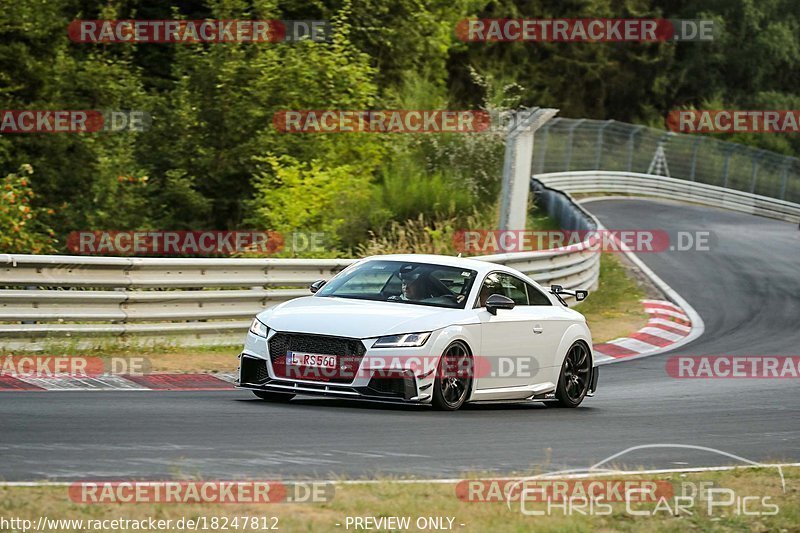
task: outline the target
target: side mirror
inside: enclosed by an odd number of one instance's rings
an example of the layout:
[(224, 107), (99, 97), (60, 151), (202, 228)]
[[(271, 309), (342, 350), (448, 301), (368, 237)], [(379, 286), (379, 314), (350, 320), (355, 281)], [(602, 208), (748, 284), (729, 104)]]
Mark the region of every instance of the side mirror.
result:
[(486, 307), (487, 311), (493, 315), (496, 315), (499, 309), (513, 309), (515, 306), (515, 302), (511, 299), (503, 295), (499, 294), (492, 294), (487, 298), (486, 303)]
[(316, 280), (316, 281), (312, 283), (309, 287), (309, 289), (311, 293), (315, 293), (317, 292), (327, 283), (326, 280)]
[(587, 290), (566, 290), (560, 285), (551, 285), (551, 293), (555, 295), (558, 300), (564, 305), (567, 305), (565, 301), (561, 295), (569, 295), (574, 297), (578, 301), (584, 301), (589, 294)]

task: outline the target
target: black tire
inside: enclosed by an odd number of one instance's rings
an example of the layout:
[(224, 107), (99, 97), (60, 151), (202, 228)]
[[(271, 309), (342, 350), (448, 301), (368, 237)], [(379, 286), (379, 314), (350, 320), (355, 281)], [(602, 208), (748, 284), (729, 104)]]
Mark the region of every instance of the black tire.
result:
[(472, 386), (472, 360), (470, 352), (466, 344), (460, 341), (456, 341), (447, 348), (440, 359), (433, 388), (432, 403), (434, 409), (444, 411), (454, 411), (458, 409), (465, 403)]
[(292, 399), (296, 395), (288, 393), (279, 393), (263, 391), (252, 391), (254, 394), (256, 396), (262, 400), (267, 401), (279, 403), (285, 403)]
[(572, 345), (568, 351), (561, 368), (556, 394), (556, 402), (548, 402), (547, 405), (570, 408), (574, 408), (580, 405), (589, 390), (592, 368), (592, 361), (590, 352), (585, 343), (579, 341)]

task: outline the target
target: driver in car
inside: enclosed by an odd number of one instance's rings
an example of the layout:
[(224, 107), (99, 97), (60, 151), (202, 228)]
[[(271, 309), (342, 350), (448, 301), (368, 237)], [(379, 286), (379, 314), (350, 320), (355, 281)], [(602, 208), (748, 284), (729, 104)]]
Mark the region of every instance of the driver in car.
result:
[(406, 301), (418, 301), (429, 297), (430, 295), (426, 293), (425, 286), (425, 281), (419, 272), (411, 272), (407, 273), (401, 273), (400, 276), (402, 284), (402, 291), (399, 299)]
[(440, 290), (436, 288), (435, 279), (430, 277), (428, 273), (417, 271), (401, 271), (398, 275), (401, 281), (401, 295), (389, 297), (389, 300), (415, 302), (425, 302), (438, 301), (445, 304), (462, 303), (466, 296), (460, 294), (456, 295), (450, 292), (443, 284)]

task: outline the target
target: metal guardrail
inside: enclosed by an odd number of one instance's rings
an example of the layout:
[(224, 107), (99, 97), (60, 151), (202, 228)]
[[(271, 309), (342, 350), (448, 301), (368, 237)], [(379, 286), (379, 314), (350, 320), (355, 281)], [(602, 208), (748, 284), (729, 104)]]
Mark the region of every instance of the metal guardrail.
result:
[(800, 159), (740, 144), (720, 140), (710, 135), (674, 133), (644, 126), (620, 122), (556, 117), (544, 124), (536, 134), (533, 156), (533, 174), (599, 170), (619, 172), (648, 173), (657, 150), (661, 147), (671, 177), (740, 191), (800, 204)]
[(535, 175), (535, 178), (548, 186), (571, 194), (580, 193), (611, 193), (654, 197), (685, 201), (798, 223), (800, 223), (800, 204), (751, 193), (733, 190), (713, 185), (661, 176), (626, 172), (602, 171), (580, 171), (578, 172), (560, 172)]
[[(103, 339), (122, 339), (137, 344), (227, 344), (240, 341), (254, 315), (270, 305), (309, 294), (307, 286), (316, 279), (329, 278), (357, 259), (198, 259), (112, 258), (69, 256), (0, 255), (0, 335), (0, 347), (7, 349), (44, 348), (49, 343), (73, 343), (78, 347), (100, 344)], [(544, 285), (556, 283), (568, 288), (593, 289), (597, 284), (599, 269), (599, 253), (581, 246), (567, 249), (492, 255), (475, 258), (513, 266)]]

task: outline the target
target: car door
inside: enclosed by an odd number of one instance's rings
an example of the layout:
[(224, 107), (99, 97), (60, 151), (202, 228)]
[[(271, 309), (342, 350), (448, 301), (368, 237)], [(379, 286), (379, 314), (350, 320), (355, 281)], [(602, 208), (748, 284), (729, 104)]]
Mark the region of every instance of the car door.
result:
[(536, 358), (536, 366), (544, 371), (533, 382), (541, 382), (552, 378), (552, 374), (546, 369), (561, 365), (561, 354), (557, 353), (562, 339), (572, 320), (565, 312), (566, 308), (560, 305), (554, 305), (548, 296), (532, 284), (525, 283), (529, 301), (526, 312), (534, 327), (539, 332), (532, 351), (532, 356)]
[[(547, 381), (550, 373), (541, 369), (552, 365), (553, 356), (561, 337), (563, 328), (547, 297), (519, 278), (505, 272), (493, 272), (486, 277), (479, 293), (476, 309), (482, 328), (481, 359), (476, 371), (477, 379), (476, 390), (512, 387), (519, 387)], [(491, 294), (501, 294), (512, 299), (516, 305), (512, 310), (498, 310), (495, 316), (486, 310), (485, 301)]]

